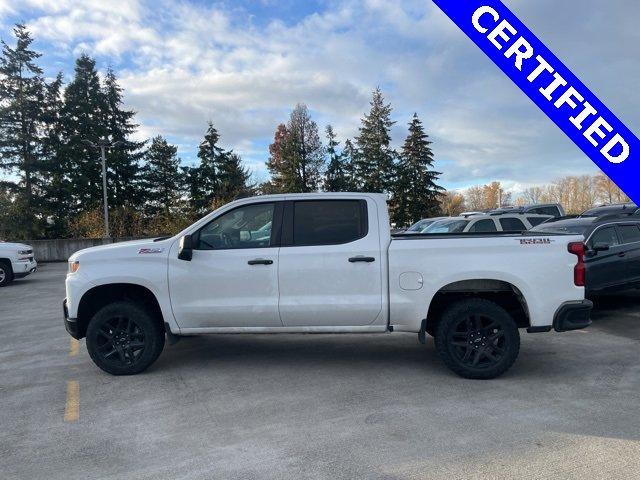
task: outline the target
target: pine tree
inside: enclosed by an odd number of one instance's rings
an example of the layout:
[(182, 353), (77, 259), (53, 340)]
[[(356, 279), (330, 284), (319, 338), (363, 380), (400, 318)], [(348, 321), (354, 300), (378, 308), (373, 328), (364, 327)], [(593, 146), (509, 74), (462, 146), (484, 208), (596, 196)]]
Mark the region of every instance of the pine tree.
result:
[(393, 189), (392, 208), (392, 218), (398, 226), (405, 226), (424, 218), (438, 214), (440, 210), (440, 197), (444, 189), (435, 183), (441, 173), (432, 170), (434, 160), (428, 137), (418, 117), (415, 113), (409, 125), (409, 133), (403, 145), (397, 170), (397, 178)]
[(357, 149), (352, 143), (351, 139), (347, 139), (343, 150), (344, 162), (345, 175), (347, 182), (348, 191), (358, 192), (362, 191), (356, 177), (355, 169), (355, 165), (358, 154)]
[(24, 24), (17, 24), (12, 31), (17, 40), (15, 48), (2, 41), (2, 55), (0, 59), (0, 169), (10, 174), (17, 174), (18, 182), (4, 182), (23, 205), (24, 222), (28, 224), (26, 231), (36, 234), (35, 196), (39, 194), (41, 185), (40, 178), (41, 169), (40, 158), (41, 140), (39, 136), (44, 90), (44, 82), (41, 68), (36, 65), (36, 60), (42, 55), (30, 49), (33, 39)]
[(62, 91), (63, 77), (61, 71), (52, 83), (46, 85), (44, 101), (42, 122), (43, 126), (42, 151), (43, 170), (47, 179), (44, 188), (43, 211), (48, 220), (47, 231), (47, 236), (60, 238), (66, 235), (68, 217), (72, 191), (72, 186), (69, 181), (68, 173), (70, 169), (69, 163), (64, 153), (62, 108), (63, 109)]
[(190, 173), (197, 175), (198, 179), (199, 197), (194, 199), (194, 206), (195, 210), (198, 215), (202, 214), (208, 211), (213, 207), (215, 199), (219, 192), (219, 187), (218, 166), (224, 161), (223, 158), (227, 153), (218, 143), (220, 139), (220, 135), (211, 122), (208, 122), (208, 127), (203, 140), (200, 144), (197, 155), (200, 160), (200, 164), (197, 172)]
[(180, 197), (181, 177), (179, 171), (180, 160), (177, 156), (177, 147), (169, 144), (163, 137), (158, 136), (152, 139), (151, 144), (144, 156), (145, 164), (141, 172), (142, 178), (141, 182), (144, 189), (145, 205), (145, 210), (148, 215), (164, 214), (166, 218), (171, 216), (171, 208), (175, 206)]
[(123, 109), (123, 92), (112, 69), (108, 69), (102, 90), (103, 99), (103, 119), (106, 129), (106, 136), (112, 142), (117, 142), (117, 146), (109, 150), (107, 156), (107, 177), (108, 183), (109, 205), (115, 208), (124, 206), (138, 205), (141, 201), (138, 175), (140, 170), (139, 161), (145, 153), (141, 150), (145, 143), (131, 140), (131, 136), (135, 133), (139, 125), (134, 123), (135, 112)]
[(241, 157), (235, 153), (231, 152), (227, 152), (224, 156), (220, 157), (220, 161), (217, 166), (219, 183), (215, 207), (221, 206), (241, 196), (250, 194), (254, 188), (248, 185), (250, 173), (242, 164)]
[(350, 180), (348, 174), (348, 167), (346, 158), (344, 152), (338, 152), (339, 143), (336, 139), (336, 136), (331, 125), (326, 126), (327, 147), (328, 165), (325, 173), (324, 184), (324, 190), (331, 192), (344, 192), (350, 190)]
[(389, 104), (385, 104), (381, 90), (377, 88), (373, 93), (370, 112), (362, 120), (362, 124), (359, 130), (359, 135), (356, 139), (358, 151), (354, 166), (357, 181), (362, 191), (369, 192), (388, 192), (393, 182), (394, 164), (397, 154), (390, 146), (390, 130), (394, 123), (390, 117), (392, 109)]
[(324, 164), (324, 150), (319, 136), (317, 124), (311, 118), (306, 105), (298, 104), (291, 113), (287, 125), (279, 125), (274, 138), (274, 143), (269, 146), (270, 156), (267, 166), (272, 177), (272, 185), (278, 192), (308, 192), (317, 191), (321, 182), (321, 171)]
[(108, 130), (104, 120), (105, 102), (94, 60), (83, 54), (76, 61), (74, 78), (65, 90), (63, 112), (63, 128), (65, 145), (64, 154), (69, 164), (69, 179), (73, 187), (73, 194), (71, 208), (72, 213), (78, 213), (87, 209), (99, 207), (102, 201), (101, 165), (99, 159), (99, 152), (87, 145), (84, 141), (96, 142), (107, 137)]

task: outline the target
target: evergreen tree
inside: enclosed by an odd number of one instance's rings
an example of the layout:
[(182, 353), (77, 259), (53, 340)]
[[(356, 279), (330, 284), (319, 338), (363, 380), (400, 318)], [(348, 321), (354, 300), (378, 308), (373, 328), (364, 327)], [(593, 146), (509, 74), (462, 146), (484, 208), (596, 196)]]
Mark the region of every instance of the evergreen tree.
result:
[(87, 140), (96, 142), (107, 137), (108, 130), (104, 120), (105, 102), (94, 60), (83, 54), (76, 61), (74, 78), (65, 90), (63, 112), (63, 130), (65, 146), (64, 153), (69, 166), (68, 174), (69, 180), (73, 186), (73, 194), (70, 208), (73, 213), (78, 213), (89, 208), (100, 207), (102, 200), (101, 166), (99, 159), (99, 152), (85, 143)]
[(109, 150), (107, 156), (107, 177), (108, 183), (109, 205), (115, 208), (127, 205), (138, 205), (141, 201), (138, 175), (140, 170), (139, 161), (145, 153), (141, 150), (145, 143), (132, 141), (130, 137), (135, 133), (139, 125), (134, 123), (135, 112), (123, 109), (123, 92), (112, 69), (108, 69), (102, 90), (103, 99), (103, 119), (106, 129), (106, 137), (113, 142), (117, 142), (117, 146)]
[(326, 126), (328, 166), (325, 173), (324, 186), (324, 190), (331, 192), (342, 192), (349, 191), (351, 186), (348, 174), (348, 167), (346, 158), (344, 152), (338, 152), (339, 143), (336, 139), (336, 136), (331, 125)]
[(17, 24), (13, 30), (17, 45), (13, 48), (2, 40), (2, 55), (0, 59), (0, 168), (10, 174), (17, 174), (18, 182), (4, 182), (11, 190), (13, 195), (18, 195), (24, 207), (24, 221), (28, 226), (25, 230), (36, 234), (35, 203), (35, 196), (40, 193), (41, 181), (41, 171), (40, 158), (41, 140), (39, 136), (44, 90), (44, 82), (41, 68), (35, 64), (40, 54), (30, 49), (33, 39), (24, 24)]
[(242, 164), (241, 157), (235, 153), (231, 152), (226, 152), (228, 153), (220, 158), (221, 162), (218, 165), (218, 173), (219, 184), (215, 207), (221, 206), (241, 196), (250, 194), (254, 189), (248, 185), (250, 173)]
[(321, 171), (324, 164), (324, 150), (319, 136), (317, 124), (311, 118), (306, 105), (298, 104), (291, 113), (289, 121), (286, 126), (279, 125), (274, 138), (274, 143), (270, 145), (270, 156), (267, 166), (272, 176), (272, 183), (274, 188), (281, 192), (308, 192), (317, 191), (321, 182)]
[(343, 151), (345, 175), (347, 180), (347, 184), (349, 191), (357, 192), (362, 191), (357, 180), (355, 170), (355, 164), (358, 154), (357, 148), (352, 143), (351, 139), (346, 139)]
[(373, 93), (370, 112), (363, 119), (356, 142), (358, 149), (358, 153), (354, 164), (357, 181), (362, 191), (369, 192), (388, 192), (392, 186), (394, 171), (394, 164), (397, 154), (390, 146), (390, 130), (395, 122), (391, 121), (390, 116), (392, 109), (389, 104), (385, 104), (381, 90), (377, 88)]
[(199, 167), (195, 165), (180, 167), (183, 175), (183, 192), (187, 199), (191, 217), (198, 218), (206, 212), (206, 205), (203, 205), (202, 199), (204, 194), (204, 188)]
[(180, 197), (181, 177), (179, 171), (180, 160), (177, 156), (177, 147), (169, 144), (163, 137), (159, 136), (152, 139), (151, 144), (144, 156), (145, 164), (142, 170), (142, 185), (144, 189), (145, 205), (146, 214), (153, 215), (162, 214), (170, 218), (172, 208), (177, 202)]
[(62, 73), (59, 73), (54, 81), (46, 86), (44, 101), (42, 122), (43, 126), (42, 152), (43, 169), (47, 177), (47, 181), (44, 187), (43, 211), (48, 220), (47, 231), (47, 236), (54, 237), (64, 237), (67, 233), (67, 226), (72, 188), (68, 174), (70, 167), (64, 152), (62, 111), (63, 107), (62, 92)]
[(224, 162), (223, 158), (228, 154), (218, 143), (220, 139), (220, 135), (211, 122), (208, 122), (208, 127), (203, 140), (200, 144), (197, 155), (200, 160), (200, 164), (197, 172), (190, 172), (198, 177), (197, 183), (199, 190), (199, 197), (194, 198), (194, 204), (195, 212), (200, 215), (205, 213), (213, 207), (215, 199), (219, 192), (219, 178), (218, 173), (220, 164)]
[(398, 226), (405, 226), (427, 217), (437, 215), (440, 210), (440, 197), (444, 189), (435, 183), (441, 173), (432, 170), (434, 160), (428, 137), (418, 117), (415, 113), (409, 125), (409, 133), (403, 145), (397, 170), (397, 177), (393, 188), (392, 211), (392, 218)]

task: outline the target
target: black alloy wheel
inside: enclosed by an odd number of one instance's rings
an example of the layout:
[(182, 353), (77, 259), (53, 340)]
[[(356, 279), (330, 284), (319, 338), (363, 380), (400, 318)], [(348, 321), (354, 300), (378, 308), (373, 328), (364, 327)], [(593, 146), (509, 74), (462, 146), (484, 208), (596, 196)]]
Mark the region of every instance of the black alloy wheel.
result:
[(95, 364), (103, 370), (114, 375), (129, 375), (139, 373), (146, 369), (158, 358), (164, 346), (165, 338), (164, 327), (161, 320), (150, 313), (150, 309), (144, 305), (126, 301), (116, 301), (101, 308), (90, 321), (87, 329), (86, 340), (88, 352)]
[(501, 307), (495, 303), (481, 298), (470, 298), (454, 303), (444, 312), (437, 327), (435, 342), (438, 353), (449, 369), (463, 377), (475, 379), (488, 379), (498, 377), (509, 369), (515, 361), (519, 353), (520, 339), (517, 325), (513, 318)]
[(145, 348), (145, 336), (143, 331), (134, 319), (121, 316), (114, 316), (101, 324), (97, 333), (97, 349), (102, 358), (106, 362), (111, 362), (120, 367), (132, 367), (140, 360)]

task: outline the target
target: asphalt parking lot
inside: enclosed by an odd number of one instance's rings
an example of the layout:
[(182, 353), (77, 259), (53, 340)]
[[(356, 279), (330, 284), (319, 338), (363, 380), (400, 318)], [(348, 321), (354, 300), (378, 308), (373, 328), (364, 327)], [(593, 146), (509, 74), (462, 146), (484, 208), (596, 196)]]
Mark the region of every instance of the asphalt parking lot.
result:
[(0, 477), (4, 479), (219, 478), (223, 479), (284, 478), (338, 479), (507, 478), (640, 478), (640, 295), (631, 294), (599, 300), (590, 329), (562, 334), (522, 334), (521, 356), (507, 375), (492, 381), (468, 381), (455, 376), (438, 361), (432, 341), (423, 347), (412, 334), (368, 335), (265, 335), (192, 337), (166, 348), (161, 357), (146, 373), (131, 377), (112, 377), (92, 365), (83, 341), (74, 344), (63, 328), (61, 308), (66, 264), (48, 264), (35, 274), (0, 290), (0, 429)]

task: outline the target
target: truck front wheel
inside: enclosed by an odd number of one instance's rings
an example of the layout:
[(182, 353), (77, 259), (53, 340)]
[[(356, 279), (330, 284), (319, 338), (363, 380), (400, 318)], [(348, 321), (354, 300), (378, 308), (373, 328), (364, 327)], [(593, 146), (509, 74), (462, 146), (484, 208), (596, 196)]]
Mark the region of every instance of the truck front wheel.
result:
[(8, 261), (0, 260), (0, 287), (3, 287), (7, 285), (12, 282), (13, 278), (13, 274), (12, 270), (11, 265)]
[(158, 358), (164, 346), (165, 337), (161, 322), (156, 319), (142, 306), (132, 302), (124, 301), (116, 301), (101, 308), (91, 319), (87, 328), (86, 341), (89, 354), (95, 364), (104, 371), (114, 375), (128, 375), (140, 373), (150, 366)]
[(513, 318), (501, 307), (493, 302), (478, 298), (471, 298), (454, 303), (444, 312), (436, 330), (435, 343), (438, 353), (448, 368), (463, 377), (474, 379), (491, 379), (499, 376), (508, 370), (514, 363), (519, 353), (520, 339), (517, 326)]

